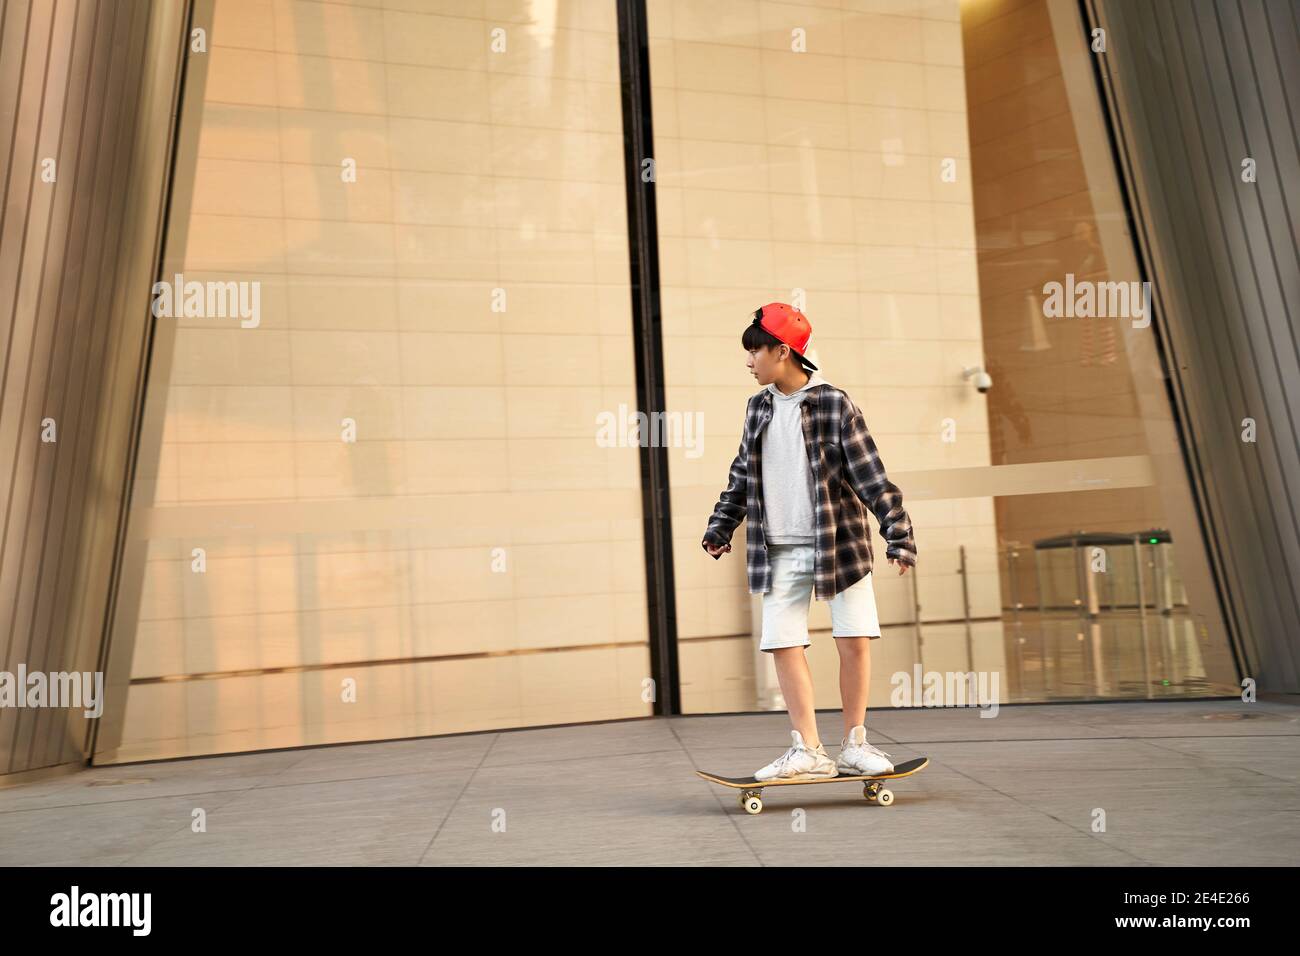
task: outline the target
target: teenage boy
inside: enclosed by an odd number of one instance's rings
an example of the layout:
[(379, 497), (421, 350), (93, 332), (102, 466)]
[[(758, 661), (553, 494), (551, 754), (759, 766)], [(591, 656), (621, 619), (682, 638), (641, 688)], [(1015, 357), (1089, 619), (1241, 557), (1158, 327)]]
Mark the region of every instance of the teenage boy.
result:
[[(740, 447), (701, 544), (715, 560), (731, 550), (730, 538), (742, 519), (747, 519), (747, 570), (749, 593), (763, 593), (761, 650), (772, 653), (792, 724), (793, 747), (754, 774), (756, 779), (801, 779), (892, 772), (890, 755), (866, 742), (865, 720), (870, 671), (869, 642), (881, 636), (872, 582), (873, 557), (866, 508), (877, 516), (888, 560), (902, 575), (915, 565), (916, 547), (900, 490), (889, 481), (861, 412), (844, 391), (828, 384), (805, 355), (812, 328), (805, 316), (786, 303), (771, 303), (757, 310), (741, 338), (749, 369), (763, 389), (749, 399)], [(811, 677), (804, 650), (810, 644), (807, 623), (810, 595), (830, 602), (832, 632), (839, 654), (844, 733), (838, 758), (832, 762), (818, 736)]]

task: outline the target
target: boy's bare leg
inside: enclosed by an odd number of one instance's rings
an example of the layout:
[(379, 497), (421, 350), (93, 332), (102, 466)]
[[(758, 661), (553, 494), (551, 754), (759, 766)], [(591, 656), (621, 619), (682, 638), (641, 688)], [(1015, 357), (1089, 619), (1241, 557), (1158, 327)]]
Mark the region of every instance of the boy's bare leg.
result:
[(772, 650), (779, 683), (793, 727), (802, 737), (806, 746), (815, 750), (820, 744), (815, 715), (812, 678), (806, 659), (804, 646), (789, 647)]
[(870, 639), (866, 637), (835, 637), (834, 641), (839, 651), (840, 661), (840, 686), (843, 709), (844, 731), (843, 737), (847, 738), (852, 728), (861, 724), (865, 725), (865, 717), (868, 700), (870, 668)]

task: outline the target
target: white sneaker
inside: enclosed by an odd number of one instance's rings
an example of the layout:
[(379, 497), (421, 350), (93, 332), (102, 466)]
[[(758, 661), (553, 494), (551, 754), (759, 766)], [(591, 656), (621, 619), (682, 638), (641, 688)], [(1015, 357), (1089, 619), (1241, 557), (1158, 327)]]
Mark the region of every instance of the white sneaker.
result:
[(859, 725), (851, 729), (849, 737), (841, 740), (841, 750), (836, 761), (836, 767), (839, 775), (867, 775), (891, 773), (895, 770), (893, 763), (888, 759), (890, 755), (867, 743), (864, 725)]
[(791, 730), (793, 745), (781, 757), (757, 771), (754, 776), (756, 780), (804, 780), (838, 776), (835, 764), (826, 753), (822, 743), (816, 749), (807, 748), (798, 730)]

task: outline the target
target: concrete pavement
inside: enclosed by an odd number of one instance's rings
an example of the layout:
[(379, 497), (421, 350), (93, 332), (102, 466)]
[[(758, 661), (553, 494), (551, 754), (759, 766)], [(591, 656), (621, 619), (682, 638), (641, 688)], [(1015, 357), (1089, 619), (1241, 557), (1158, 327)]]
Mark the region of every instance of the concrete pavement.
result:
[[(926, 771), (890, 785), (897, 799), (890, 808), (868, 804), (854, 783), (766, 790), (763, 813), (751, 817), (737, 806), (737, 793), (696, 778), (695, 768), (731, 775), (751, 773), (790, 745), (785, 714), (678, 717), (384, 742), (88, 769), (65, 777), (0, 789), (0, 864), (5, 865), (771, 865), (1294, 865), (1300, 858), (1300, 705), (1216, 700), (1002, 706), (995, 718), (980, 718), (978, 709), (871, 710), (867, 737), (899, 762), (922, 753), (932, 759)], [(838, 712), (819, 712), (819, 729), (832, 757), (842, 734)], [(202, 817), (207, 832), (195, 832), (193, 820)], [(1092, 828), (1104, 810), (1105, 832)]]

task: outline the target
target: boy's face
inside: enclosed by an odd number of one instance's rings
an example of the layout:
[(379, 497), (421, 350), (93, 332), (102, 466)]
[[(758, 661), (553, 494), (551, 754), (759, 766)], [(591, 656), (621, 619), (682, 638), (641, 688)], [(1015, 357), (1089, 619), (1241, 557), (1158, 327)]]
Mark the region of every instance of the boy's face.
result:
[(748, 350), (747, 365), (759, 384), (763, 386), (776, 381), (783, 362), (794, 361), (788, 354), (790, 350), (786, 346), (761, 346), (756, 349)]

